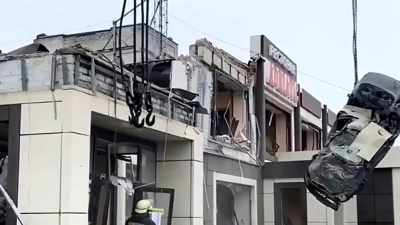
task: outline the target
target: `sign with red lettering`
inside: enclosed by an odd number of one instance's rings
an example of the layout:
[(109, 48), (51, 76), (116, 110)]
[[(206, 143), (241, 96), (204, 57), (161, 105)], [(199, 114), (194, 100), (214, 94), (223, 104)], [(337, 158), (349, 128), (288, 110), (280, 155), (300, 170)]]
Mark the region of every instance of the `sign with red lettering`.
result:
[(297, 86), (297, 82), (292, 78), (294, 77), (290, 75), (278, 66), (273, 63), (269, 62), (271, 61), (266, 60), (264, 69), (265, 67), (266, 84), (277, 90), (277, 91), (289, 100), (294, 103), (297, 103), (298, 99)]

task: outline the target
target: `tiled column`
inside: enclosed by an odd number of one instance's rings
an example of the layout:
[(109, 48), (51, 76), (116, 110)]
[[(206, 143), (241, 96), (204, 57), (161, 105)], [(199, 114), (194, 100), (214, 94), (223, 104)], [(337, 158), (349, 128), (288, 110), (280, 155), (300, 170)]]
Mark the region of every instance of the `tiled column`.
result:
[(307, 192), (307, 214), (308, 224), (310, 225), (314, 225), (327, 224), (327, 207), (318, 201), (311, 193)]
[(172, 224), (177, 225), (203, 225), (203, 138), (202, 137), (193, 141), (168, 141), (167, 147), (165, 148), (165, 142), (158, 142), (157, 147), (156, 183), (157, 187), (170, 188), (175, 189), (175, 194)]
[(21, 104), (21, 111), (20, 158), (19, 190), (18, 205), (26, 224), (33, 225), (88, 225), (88, 203), (90, 140), (91, 113), (88, 102), (74, 91), (61, 91), (56, 95), (57, 102), (50, 101), (46, 102)]
[(344, 217), (344, 221), (345, 225), (356, 225), (358, 224), (357, 217), (357, 196), (355, 196), (352, 198), (347, 202), (343, 204)]
[(273, 225), (275, 224), (275, 220), (274, 201), (274, 183), (273, 179), (265, 179), (263, 180), (263, 184), (264, 212), (264, 225)]

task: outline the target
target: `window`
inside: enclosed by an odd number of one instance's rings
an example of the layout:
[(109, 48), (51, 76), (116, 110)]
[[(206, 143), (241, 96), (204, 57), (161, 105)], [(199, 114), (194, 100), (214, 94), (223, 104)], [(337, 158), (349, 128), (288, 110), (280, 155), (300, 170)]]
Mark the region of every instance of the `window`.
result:
[(243, 185), (229, 183), (227, 182), (217, 181), (217, 225), (226, 225), (230, 224), (237, 225), (251, 225), (251, 187)]
[(214, 210), (213, 225), (257, 225), (257, 201), (256, 194), (257, 192), (256, 187), (257, 181), (251, 179), (233, 176), (214, 172), (214, 180), (213, 184), (214, 192), (213, 196), (214, 200)]
[(248, 98), (248, 94), (243, 87), (234, 84), (227, 81), (224, 83), (218, 80), (214, 77), (214, 83), (211, 113), (211, 121), (210, 134), (215, 139), (220, 141), (222, 137), (227, 142), (235, 143), (230, 139), (237, 139), (238, 142), (243, 141), (244, 145), (247, 146), (243, 137), (244, 135), (248, 139), (250, 131), (248, 121), (249, 121), (248, 108), (248, 102), (245, 100)]
[(267, 100), (266, 107), (266, 140), (267, 150), (270, 154), (274, 154), (278, 151), (291, 151), (291, 115), (285, 111), (268, 101)]
[(310, 123), (305, 121), (302, 121), (302, 151), (309, 150), (320, 150), (322, 146), (321, 143), (321, 129)]
[(280, 146), (276, 143), (276, 115), (270, 111), (268, 110), (266, 110), (266, 125), (265, 123), (266, 129), (266, 141), (267, 151), (273, 153), (277, 152)]

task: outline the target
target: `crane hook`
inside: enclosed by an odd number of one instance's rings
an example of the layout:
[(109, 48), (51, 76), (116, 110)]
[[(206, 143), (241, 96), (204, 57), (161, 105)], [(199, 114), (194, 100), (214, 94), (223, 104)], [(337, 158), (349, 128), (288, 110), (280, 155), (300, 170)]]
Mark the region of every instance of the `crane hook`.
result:
[(152, 104), (151, 95), (150, 91), (147, 91), (145, 101), (146, 109), (148, 113), (146, 117), (146, 124), (149, 126), (153, 126), (155, 123), (155, 116), (152, 114), (153, 110)]
[(134, 125), (135, 127), (140, 128), (144, 127), (145, 122), (143, 118), (139, 124), (140, 117), (138, 116), (136, 116), (132, 118), (130, 117), (129, 116), (130, 123)]

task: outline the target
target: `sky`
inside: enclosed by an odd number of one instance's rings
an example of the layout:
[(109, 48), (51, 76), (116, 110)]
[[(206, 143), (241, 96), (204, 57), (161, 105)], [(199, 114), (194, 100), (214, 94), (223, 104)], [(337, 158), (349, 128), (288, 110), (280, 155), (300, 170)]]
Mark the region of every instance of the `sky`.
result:
[[(188, 55), (188, 47), (198, 39), (205, 37), (216, 46), (225, 50), (245, 62), (249, 60), (250, 36), (264, 34), (279, 48), (297, 64), (299, 84), (335, 112), (341, 109), (354, 82), (354, 68), (352, 50), (352, 6), (350, 0), (323, 1), (319, 0), (255, 0), (247, 1), (227, 0), (169, 0), (168, 7), (168, 36), (172, 37), (179, 45), (179, 53)], [(1, 6), (0, 22), (0, 49), (7, 52), (29, 43), (40, 33), (53, 34), (81, 32), (108, 28), (112, 27), (112, 21), (120, 17), (123, 0), (61, 0), (16, 0), (3, 2)], [(400, 15), (397, 10), (400, 6), (400, 0), (363, 0), (358, 2), (358, 60), (360, 77), (368, 72), (378, 72), (400, 79), (400, 29), (396, 28), (400, 19)], [(131, 24), (134, 16), (125, 17), (125, 24)], [(133, 1), (129, 0), (127, 9), (132, 9)]]

